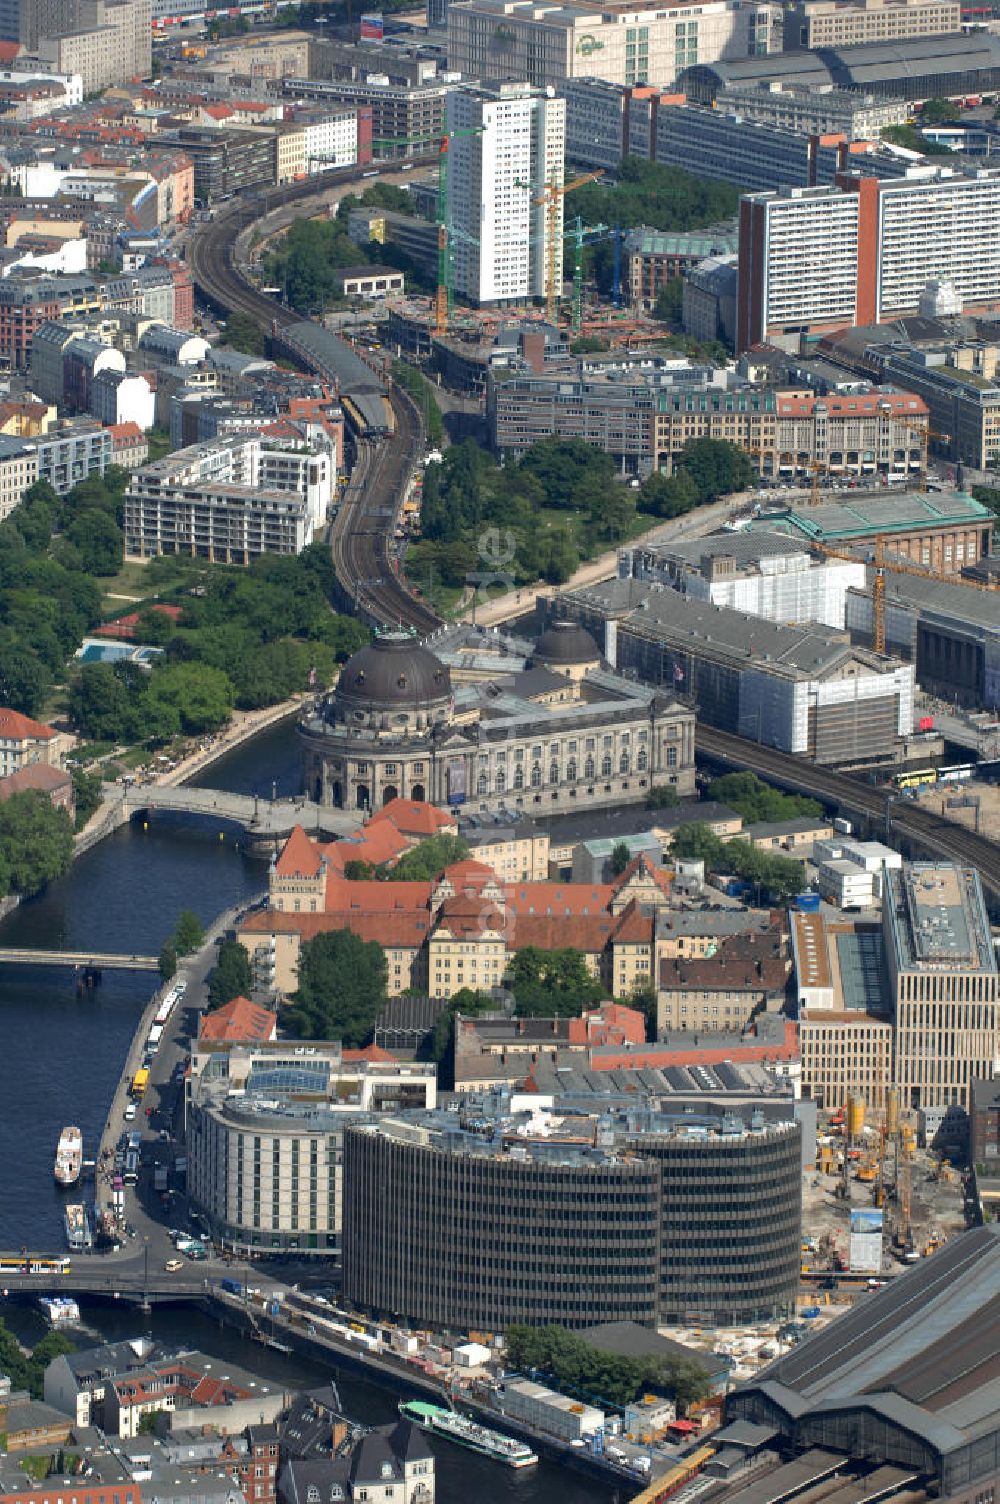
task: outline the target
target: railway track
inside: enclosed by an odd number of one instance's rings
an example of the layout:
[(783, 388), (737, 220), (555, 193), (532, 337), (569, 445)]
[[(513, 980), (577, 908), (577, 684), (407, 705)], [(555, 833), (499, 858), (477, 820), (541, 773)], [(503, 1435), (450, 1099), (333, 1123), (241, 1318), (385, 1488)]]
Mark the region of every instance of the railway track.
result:
[[(410, 397), (387, 381), (388, 397), (393, 415), (393, 432), (376, 443), (359, 435), (357, 442), (361, 484), (353, 484), (332, 531), (331, 546), (334, 568), (345, 598), (352, 602), (357, 614), (374, 626), (407, 626), (423, 636), (441, 624), (435, 612), (411, 592), (392, 552), (392, 541), (403, 494), (420, 450), (423, 423)], [(259, 324), (269, 336), (278, 338), (302, 321), (300, 315), (281, 306), (250, 283), (235, 262), (235, 247), (240, 232), (261, 217), (262, 204), (245, 201), (208, 223), (189, 240), (188, 261), (200, 293), (221, 313), (242, 312)], [(299, 201), (318, 197), (334, 187), (348, 187), (362, 180), (359, 168), (324, 173), (321, 188), (312, 179), (266, 193), (266, 212)], [(337, 373), (325, 369), (318, 358), (308, 361), (316, 375), (333, 383)]]
[(699, 723), (696, 733), (696, 748), (708, 757), (731, 766), (747, 769), (793, 790), (818, 798), (828, 805), (866, 817), (884, 830), (888, 818), (893, 832), (942, 857), (976, 868), (996, 907), (1000, 905), (1000, 848), (996, 843), (890, 791), (853, 776), (833, 771), (749, 740)]

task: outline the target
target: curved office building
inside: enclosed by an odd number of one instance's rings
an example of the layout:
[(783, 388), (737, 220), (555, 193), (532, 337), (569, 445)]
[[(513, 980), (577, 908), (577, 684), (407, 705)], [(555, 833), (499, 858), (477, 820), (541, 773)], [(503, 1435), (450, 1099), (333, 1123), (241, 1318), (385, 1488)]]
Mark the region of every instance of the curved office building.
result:
[(513, 1323), (558, 1324), (578, 1328), (624, 1320), (650, 1325), (693, 1319), (733, 1323), (772, 1318), (793, 1308), (799, 1273), (800, 1205), (800, 1128), (795, 1122), (745, 1125), (739, 1118), (703, 1115), (694, 1120), (647, 1111), (627, 1115), (474, 1117), (465, 1109), (353, 1125), (344, 1131), (343, 1294), (361, 1307), (451, 1329), (499, 1332)]

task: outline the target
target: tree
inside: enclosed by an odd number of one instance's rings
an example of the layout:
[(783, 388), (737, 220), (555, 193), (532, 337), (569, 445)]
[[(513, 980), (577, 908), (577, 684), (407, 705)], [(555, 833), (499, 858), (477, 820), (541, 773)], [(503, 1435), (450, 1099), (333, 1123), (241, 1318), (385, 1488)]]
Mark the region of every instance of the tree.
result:
[(66, 530), (66, 537), (78, 552), (82, 567), (87, 573), (100, 576), (111, 576), (116, 574), (121, 567), (124, 547), (122, 530), (111, 515), (97, 508), (89, 508), (77, 514)]
[(71, 773), (73, 787), (76, 818), (75, 822), (77, 831), (82, 829), (101, 804), (102, 796), (102, 781), (100, 773), (91, 773), (80, 767), (74, 767)]
[(699, 504), (704, 504), (746, 488), (752, 482), (755, 472), (751, 459), (741, 448), (726, 440), (701, 438), (687, 441), (678, 460), (679, 468), (688, 475), (695, 485)]
[(436, 877), (446, 868), (469, 857), (470, 849), (466, 842), (457, 836), (445, 831), (424, 840), (403, 854), (397, 863), (385, 875), (397, 881), (428, 881)]
[(29, 791), (13, 795), (0, 804), (0, 847), (6, 867), (7, 890), (27, 897), (38, 893), (52, 880), (66, 874), (73, 856), (73, 835), (67, 811), (54, 809), (48, 797), (40, 792)]
[(510, 970), (510, 984), (515, 997), (517, 1015), (525, 1017), (578, 1016), (583, 1009), (594, 1005), (606, 996), (605, 987), (589, 973), (583, 954), (572, 948), (543, 951), (535, 947), (525, 947), (517, 952)]
[(701, 822), (693, 822), (681, 826), (674, 832), (671, 843), (671, 856), (704, 861), (708, 869), (720, 860), (724, 844), (707, 825)]
[(638, 503), (641, 510), (657, 517), (670, 518), (684, 515), (695, 507), (699, 502), (698, 488), (690, 475), (682, 470), (668, 476), (656, 471), (645, 480), (639, 490)]
[(708, 789), (708, 797), (737, 811), (748, 824), (763, 822), (776, 822), (803, 817), (821, 817), (823, 808), (818, 801), (801, 795), (783, 793), (769, 785), (750, 772), (734, 772), (712, 780)]
[(679, 276), (668, 278), (659, 289), (654, 306), (654, 318), (675, 327), (679, 326), (681, 321), (684, 279)]
[(186, 909), (179, 914), (173, 938), (178, 956), (185, 956), (201, 948), (205, 939), (204, 927), (198, 917), (192, 910)]
[(248, 996), (252, 988), (252, 972), (249, 954), (243, 945), (233, 939), (226, 939), (219, 948), (217, 961), (209, 979), (208, 994), (208, 1005), (210, 1010), (220, 1007), (239, 996)]
[(449, 1089), (454, 1086), (454, 1064), (452, 1050), (456, 1014), (460, 1013), (465, 1017), (473, 1017), (497, 1010), (497, 1002), (486, 993), (467, 988), (461, 988), (449, 998), (436, 1021), (427, 1057), (438, 1066), (439, 1087)]
[(52, 674), (29, 644), (18, 641), (13, 633), (0, 631), (0, 703), (29, 716), (37, 715), (53, 683)]
[(164, 981), (170, 981), (177, 972), (178, 958), (177, 950), (173, 940), (167, 939), (161, 948), (158, 960), (158, 970), (161, 977)]
[(225, 323), (223, 333), (223, 343), (239, 352), (252, 356), (263, 356), (265, 352), (265, 340), (263, 331), (256, 321), (246, 314), (237, 310), (231, 313)]
[(922, 125), (956, 122), (960, 114), (959, 108), (947, 99), (940, 97), (934, 97), (924, 102), (920, 109), (919, 120)]
[(533, 1327), (517, 1325), (509, 1328), (505, 1335), (507, 1359), (509, 1367), (545, 1372), (557, 1380), (558, 1387), (588, 1398), (596, 1397), (607, 1405), (620, 1408), (634, 1400), (643, 1390), (651, 1388), (674, 1398), (681, 1410), (708, 1392), (709, 1375), (697, 1358), (644, 1356), (636, 1358), (622, 1356), (602, 1350), (577, 1333), (556, 1325)]
[(147, 695), (147, 707), (153, 718), (164, 713), (169, 720), (176, 718), (184, 731), (196, 734), (219, 727), (227, 721), (234, 702), (234, 689), (230, 677), (219, 669), (198, 663), (172, 663), (154, 670)]
[(85, 735), (96, 740), (122, 742), (130, 741), (136, 733), (147, 688), (145, 675), (125, 672), (128, 666), (114, 667), (108, 664), (84, 664), (70, 686), (69, 709), (74, 722)]
[(675, 808), (679, 803), (679, 797), (674, 787), (670, 785), (655, 785), (649, 791), (645, 801), (647, 809), (651, 810)]
[(348, 930), (335, 930), (319, 934), (301, 945), (297, 988), (283, 1021), (289, 1032), (303, 1038), (340, 1038), (347, 1046), (360, 1046), (367, 1038), (385, 1002), (388, 974), (385, 953), (376, 941), (365, 942)]
[(619, 877), (627, 868), (631, 859), (630, 849), (626, 841), (620, 841), (613, 848), (610, 859), (610, 870), (613, 878)]
[(349, 881), (359, 881), (372, 879), (376, 873), (372, 864), (363, 860), (353, 859), (346, 862), (344, 868), (344, 878)]

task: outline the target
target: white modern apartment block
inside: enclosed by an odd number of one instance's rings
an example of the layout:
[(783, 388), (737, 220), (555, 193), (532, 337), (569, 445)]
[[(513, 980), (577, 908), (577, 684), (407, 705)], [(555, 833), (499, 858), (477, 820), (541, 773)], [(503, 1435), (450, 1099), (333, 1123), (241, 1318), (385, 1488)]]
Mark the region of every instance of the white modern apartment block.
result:
[(297, 448), (269, 443), (257, 434), (236, 434), (184, 448), (134, 472), (124, 499), (125, 546), (127, 555), (143, 558), (161, 554), (180, 554), (243, 565), (265, 553), (297, 554), (312, 541), (316, 528), (323, 523), (332, 497), (335, 474), (334, 456), (328, 447)]
[(307, 172), (311, 174), (337, 167), (349, 166), (357, 161), (357, 113), (353, 110), (342, 110), (328, 113), (322, 118), (307, 121), (304, 125), (304, 149)]
[(666, 88), (686, 67), (769, 53), (776, 7), (764, 0), (704, 0), (703, 4), (675, 3), (657, 6), (606, 7), (585, 3), (551, 6), (532, 0), (464, 0), (448, 5), (448, 62), (451, 69), (490, 86), (511, 78), (524, 78), (534, 85), (559, 87), (569, 78), (588, 76), (623, 85), (646, 84)]
[(741, 200), (737, 348), (740, 352), (761, 341), (786, 342), (804, 335), (914, 315), (930, 282), (947, 281), (955, 288), (965, 312), (990, 310), (1000, 301), (1000, 169), (921, 168), (899, 179), (877, 180), (853, 173), (839, 178), (836, 185), (751, 195)]
[(495, 90), (472, 87), (456, 90), (447, 99), (448, 132), (476, 132), (451, 138), (448, 157), (448, 182), (455, 289), (478, 304), (513, 302), (547, 294), (548, 236), (554, 232), (557, 247), (556, 274), (561, 286), (562, 266), (563, 202), (559, 197), (553, 217), (541, 199), (548, 187), (561, 187), (564, 181), (565, 135), (565, 102), (549, 91), (522, 84), (500, 84)]

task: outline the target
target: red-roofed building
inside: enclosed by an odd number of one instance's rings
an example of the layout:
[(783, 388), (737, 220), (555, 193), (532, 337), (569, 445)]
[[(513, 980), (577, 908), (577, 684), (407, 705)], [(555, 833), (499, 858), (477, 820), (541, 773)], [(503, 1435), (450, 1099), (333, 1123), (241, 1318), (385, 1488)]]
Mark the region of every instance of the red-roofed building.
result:
[[(95, 636), (124, 641), (132, 641), (136, 639), (140, 616), (138, 612), (132, 612), (103, 624), (94, 631)], [(183, 614), (182, 607), (161, 603), (154, 603), (149, 609), (170, 618), (173, 622), (177, 623)]]
[(0, 801), (4, 801), (14, 795), (29, 792), (43, 793), (55, 809), (64, 809), (72, 820), (75, 816), (75, 802), (72, 778), (65, 770), (46, 763), (28, 763), (16, 772), (0, 780)]
[(238, 996), (214, 1011), (201, 1015), (198, 1034), (200, 1044), (217, 1042), (221, 1044), (266, 1042), (276, 1038), (276, 1016), (270, 1009), (254, 1003), (242, 996)]
[[(280, 995), (295, 990), (300, 944), (318, 934), (344, 927), (362, 939), (377, 941), (387, 953), (389, 995), (394, 996), (411, 989), (444, 999), (461, 988), (500, 989), (513, 954), (527, 947), (549, 950), (571, 947), (583, 953), (588, 970), (616, 996), (630, 996), (637, 985), (649, 987), (653, 973), (656, 913), (670, 902), (671, 876), (644, 855), (635, 858), (613, 885), (556, 881), (504, 883), (487, 863), (468, 858), (452, 864), (433, 882), (350, 880), (343, 875), (349, 861), (374, 859), (377, 866), (394, 850), (391, 821), (392, 804), (355, 838), (331, 844), (316, 843), (299, 827), (290, 836), (272, 869), (269, 908), (246, 918), (239, 936)], [(422, 815), (430, 806), (416, 805), (414, 818), (427, 828)], [(401, 813), (405, 824), (414, 806)]]
[(133, 469), (147, 462), (149, 452), (147, 439), (138, 424), (132, 421), (108, 425), (112, 438), (113, 462), (126, 469)]
[(55, 766), (59, 764), (63, 750), (63, 740), (54, 729), (8, 707), (0, 707), (0, 777), (6, 777), (30, 763), (41, 762)]

